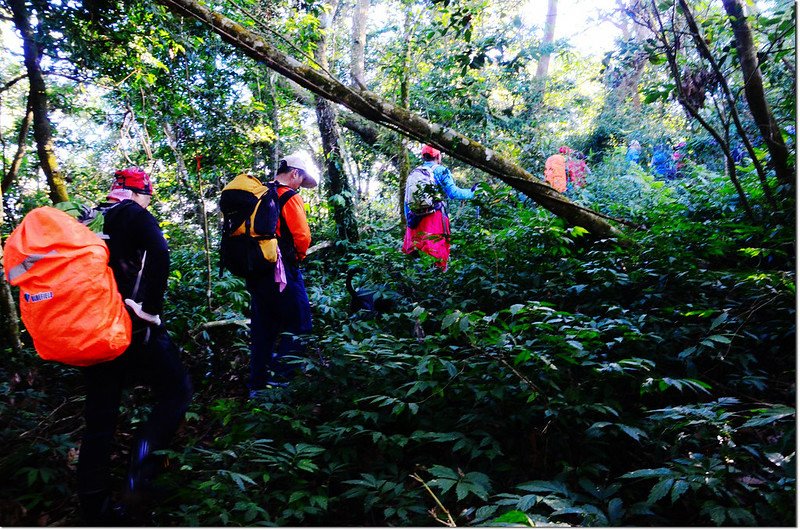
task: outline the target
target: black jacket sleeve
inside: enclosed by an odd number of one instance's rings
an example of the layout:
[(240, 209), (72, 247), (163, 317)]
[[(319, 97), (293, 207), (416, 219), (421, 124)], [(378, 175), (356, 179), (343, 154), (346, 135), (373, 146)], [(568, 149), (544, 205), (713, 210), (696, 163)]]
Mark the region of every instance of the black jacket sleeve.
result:
[(143, 252), (143, 266), (140, 286), (135, 301), (141, 301), (143, 311), (152, 315), (160, 314), (163, 309), (164, 298), (167, 287), (170, 263), (169, 251), (167, 243), (155, 218), (146, 209), (141, 209), (134, 222), (137, 227), (138, 245)]
[(162, 313), (168, 278), (170, 262), (168, 246), (156, 220), (151, 213), (134, 202), (127, 200), (114, 205), (108, 205), (105, 211), (104, 231), (108, 238), (106, 242), (110, 253), (109, 263), (114, 273), (122, 298), (130, 298), (142, 304), (142, 311), (154, 315)]

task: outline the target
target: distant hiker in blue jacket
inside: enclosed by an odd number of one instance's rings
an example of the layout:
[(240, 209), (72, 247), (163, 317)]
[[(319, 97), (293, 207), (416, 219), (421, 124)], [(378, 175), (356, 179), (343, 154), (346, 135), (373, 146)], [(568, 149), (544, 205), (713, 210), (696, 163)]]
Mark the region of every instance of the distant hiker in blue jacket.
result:
[(670, 180), (675, 177), (675, 168), (672, 156), (672, 150), (666, 145), (662, 143), (655, 146), (651, 160), (651, 166), (655, 177), (661, 179)]
[(641, 152), (642, 148), (640, 143), (636, 140), (632, 140), (629, 145), (626, 154), (626, 161), (628, 165), (635, 164), (639, 164)]
[[(441, 164), (442, 154), (439, 150), (426, 144), (421, 151), (423, 163), (410, 174), (406, 189), (405, 212), (408, 224), (401, 251), (408, 255), (418, 251), (423, 252), (437, 259), (436, 266), (446, 271), (450, 253), (450, 224), (444, 197), (454, 200), (468, 200), (473, 198), (477, 183), (470, 189), (461, 188), (456, 185), (449, 169)], [(437, 188), (429, 208), (424, 212), (414, 212), (415, 208), (410, 202), (411, 193), (410, 188), (412, 174), (420, 169), (433, 175), (433, 187)]]

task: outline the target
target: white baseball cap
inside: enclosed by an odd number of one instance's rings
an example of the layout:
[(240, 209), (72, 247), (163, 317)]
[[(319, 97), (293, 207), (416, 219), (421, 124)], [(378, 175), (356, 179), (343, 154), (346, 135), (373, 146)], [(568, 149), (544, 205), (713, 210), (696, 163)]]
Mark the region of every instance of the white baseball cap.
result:
[(300, 187), (313, 188), (318, 185), (319, 171), (308, 153), (304, 151), (298, 151), (284, 157), (281, 161), (286, 163), (288, 167), (302, 170), (304, 173), (304, 179)]

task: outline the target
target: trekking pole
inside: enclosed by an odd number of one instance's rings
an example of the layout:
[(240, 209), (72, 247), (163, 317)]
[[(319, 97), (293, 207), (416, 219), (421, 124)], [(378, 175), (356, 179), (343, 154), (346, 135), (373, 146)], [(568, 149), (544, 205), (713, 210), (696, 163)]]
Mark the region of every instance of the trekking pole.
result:
[(203, 190), (201, 174), (201, 160), (204, 155), (199, 154), (195, 155), (198, 186), (198, 192), (201, 205), (201, 210), (203, 226), (204, 242), (204, 246), (206, 258), (207, 274), (207, 287), (206, 292), (208, 308), (210, 312), (212, 308), (212, 289), (210, 243), (208, 231), (208, 217), (203, 194)]

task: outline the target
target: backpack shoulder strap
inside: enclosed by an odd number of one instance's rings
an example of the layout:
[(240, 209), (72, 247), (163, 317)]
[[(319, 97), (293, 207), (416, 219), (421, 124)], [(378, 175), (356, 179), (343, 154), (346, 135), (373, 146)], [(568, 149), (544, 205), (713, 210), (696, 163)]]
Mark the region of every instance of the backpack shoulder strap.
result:
[(296, 190), (276, 182), (270, 183), (270, 185), (277, 195), (277, 188), (282, 187), (289, 188), (283, 194), (279, 195), (276, 202), (278, 209), (278, 222), (282, 227), (279, 239), (279, 243), (284, 259), (294, 260), (294, 242), (292, 234), (287, 225), (283, 210), (284, 205), (293, 197), (299, 193)]
[(428, 169), (431, 177), (437, 183), (435, 184), (441, 185), (441, 183), (438, 178), (437, 175), (436, 169), (441, 166), (439, 164), (435, 164), (429, 167)]
[[(276, 181), (273, 181), (267, 184), (268, 191), (274, 191), (277, 197), (277, 203), (280, 209), (295, 195), (299, 192), (287, 186)], [(282, 194), (278, 194), (278, 188), (289, 188)]]
[[(278, 197), (278, 204), (281, 209), (292, 197), (298, 193), (296, 190), (290, 189)], [(277, 194), (277, 189), (276, 192)]]
[(123, 204), (122, 200), (117, 202), (109, 203), (102, 203), (94, 207), (94, 210), (98, 211), (99, 213), (104, 215), (111, 210), (118, 207)]

